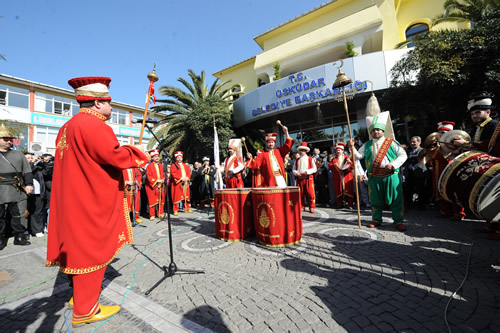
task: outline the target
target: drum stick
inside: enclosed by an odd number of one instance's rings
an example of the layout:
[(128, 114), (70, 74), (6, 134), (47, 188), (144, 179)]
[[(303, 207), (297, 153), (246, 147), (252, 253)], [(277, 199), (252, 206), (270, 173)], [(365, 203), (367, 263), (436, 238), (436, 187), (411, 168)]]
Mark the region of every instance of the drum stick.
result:
[(285, 126), (282, 124), (280, 120), (277, 120), (276, 123), (277, 125), (282, 126), (280, 127), (284, 130), (283, 131), (285, 130)]
[(245, 137), (242, 137), (241, 140), (243, 142), (245, 149), (248, 155), (248, 151), (249, 152), (246, 144), (246, 140)]

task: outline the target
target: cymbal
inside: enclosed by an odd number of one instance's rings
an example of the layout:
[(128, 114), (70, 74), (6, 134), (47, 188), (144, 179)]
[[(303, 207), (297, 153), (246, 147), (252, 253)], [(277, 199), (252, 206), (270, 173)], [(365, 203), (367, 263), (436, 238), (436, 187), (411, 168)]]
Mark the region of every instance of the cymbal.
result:
[(432, 132), (434, 133), (429, 134), (425, 140), (424, 143), (424, 148), (433, 148), (434, 144), (439, 141), (440, 141), (441, 135), (441, 134), (437, 132)]

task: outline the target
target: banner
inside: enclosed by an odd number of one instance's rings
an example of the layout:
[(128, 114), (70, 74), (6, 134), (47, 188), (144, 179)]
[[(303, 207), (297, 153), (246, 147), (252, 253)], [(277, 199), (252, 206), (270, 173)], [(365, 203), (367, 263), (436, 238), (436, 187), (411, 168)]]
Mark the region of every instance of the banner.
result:
[(220, 169), (220, 164), (219, 143), (218, 136), (215, 124), (214, 126), (214, 164), (217, 169), (217, 171), (215, 177), (215, 189), (218, 190), (225, 188), (223, 186), (222, 175)]

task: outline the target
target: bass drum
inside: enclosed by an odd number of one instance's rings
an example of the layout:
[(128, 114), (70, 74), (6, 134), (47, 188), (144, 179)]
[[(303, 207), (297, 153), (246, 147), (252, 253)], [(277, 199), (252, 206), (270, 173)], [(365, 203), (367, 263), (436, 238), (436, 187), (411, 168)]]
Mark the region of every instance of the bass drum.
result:
[(500, 220), (500, 158), (495, 157), (482, 152), (473, 151), (469, 151), (459, 155), (447, 165), (440, 177), (439, 184), (439, 191), (442, 197), (446, 200), (460, 205), (467, 208), (480, 218), (490, 221), (496, 221)]

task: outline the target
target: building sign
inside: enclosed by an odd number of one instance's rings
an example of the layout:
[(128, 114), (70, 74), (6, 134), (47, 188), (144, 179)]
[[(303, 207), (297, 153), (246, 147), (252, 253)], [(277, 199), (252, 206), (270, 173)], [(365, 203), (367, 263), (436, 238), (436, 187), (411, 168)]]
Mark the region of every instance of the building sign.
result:
[(334, 99), (338, 101), (343, 100), (342, 90), (344, 90), (348, 99), (352, 99), (356, 93), (364, 91), (367, 87), (367, 81), (363, 82), (357, 81), (344, 87), (338, 88), (331, 88), (326, 85), (324, 77), (313, 79), (308, 79), (302, 72), (288, 77), (289, 85), (284, 88), (276, 90), (276, 99), (272, 101), (264, 106), (260, 106), (252, 110), (252, 116), (258, 116), (263, 113), (300, 105), (308, 104), (314, 102), (320, 102), (325, 99)]
[[(120, 126), (118, 130), (118, 134), (121, 135), (135, 137), (140, 137), (140, 129), (136, 128), (126, 127)], [(153, 136), (149, 133), (148, 133), (146, 129), (145, 130), (143, 136), (145, 138), (150, 138)]]
[(371, 85), (367, 87), (366, 79), (373, 83), (373, 91), (388, 89), (390, 82), (390, 71), (393, 66), (408, 50), (392, 50), (371, 53), (351, 58), (343, 59), (342, 71), (354, 82), (342, 88), (332, 88), (337, 76), (339, 63), (330, 63), (307, 69), (262, 86), (243, 95), (233, 103), (233, 121), (236, 128), (263, 118), (271, 117), (277, 114), (308, 107), (319, 103), (323, 104), (344, 99), (341, 93), (346, 92), (346, 98), (350, 99), (361, 92), (371, 90)]
[(65, 117), (46, 114), (32, 113), (31, 119), (31, 123), (37, 125), (41, 125), (55, 127), (61, 127), (71, 118)]

